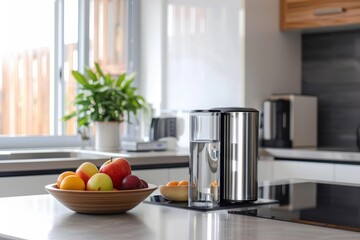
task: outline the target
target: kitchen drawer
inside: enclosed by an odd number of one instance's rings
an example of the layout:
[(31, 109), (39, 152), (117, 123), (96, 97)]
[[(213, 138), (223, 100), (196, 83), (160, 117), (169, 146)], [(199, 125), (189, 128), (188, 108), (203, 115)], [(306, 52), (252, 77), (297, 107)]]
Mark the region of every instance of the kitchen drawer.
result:
[(273, 164), (273, 180), (293, 179), (305, 179), (309, 180), (328, 181), (333, 181), (334, 177), (333, 178), (334, 168), (334, 164), (328, 163), (322, 163), (302, 161), (282, 160), (275, 160)]
[(360, 165), (350, 165), (340, 164), (336, 164), (335, 167), (335, 181), (338, 182), (353, 183), (360, 184), (360, 174), (359, 176), (360, 170)]
[(58, 174), (54, 174), (50, 175), (44, 175), (30, 176), (8, 177), (0, 177), (0, 197), (20, 196), (29, 195), (42, 194), (46, 194), (45, 186), (52, 183), (56, 182)]
[(326, 27), (335, 27), (355, 25), (360, 24), (360, 0), (281, 0), (281, 30), (306, 29)]

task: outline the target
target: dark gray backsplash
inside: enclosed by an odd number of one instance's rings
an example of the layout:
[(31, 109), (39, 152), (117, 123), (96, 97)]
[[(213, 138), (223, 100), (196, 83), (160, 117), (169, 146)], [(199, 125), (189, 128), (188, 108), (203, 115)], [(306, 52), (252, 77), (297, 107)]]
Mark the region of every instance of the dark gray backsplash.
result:
[(337, 32), (330, 33), (304, 34), (302, 38), (302, 75), (302, 93), (305, 95), (314, 95), (318, 97), (318, 146), (323, 147), (356, 147), (356, 129), (360, 122), (360, 30), (355, 31)]

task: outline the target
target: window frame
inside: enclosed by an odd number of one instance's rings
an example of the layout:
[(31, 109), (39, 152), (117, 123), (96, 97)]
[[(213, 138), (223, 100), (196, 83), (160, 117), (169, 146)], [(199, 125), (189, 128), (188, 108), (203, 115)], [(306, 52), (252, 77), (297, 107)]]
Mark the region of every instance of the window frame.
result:
[[(68, 135), (62, 135), (64, 130), (64, 123), (58, 124), (58, 119), (65, 115), (64, 88), (64, 80), (63, 76), (64, 62), (64, 0), (55, 0), (55, 33), (54, 52), (55, 56), (54, 63), (54, 81), (49, 84), (53, 85), (50, 105), (56, 110), (51, 112), (50, 135), (44, 136), (0, 136), (0, 150), (8, 149), (29, 148), (50, 148), (69, 147), (78, 148), (84, 146), (83, 142), (78, 134), (70, 136)], [(133, 72), (140, 71), (140, 4), (138, 0), (127, 0), (126, 39), (126, 59), (127, 71)], [(89, 65), (89, 33), (90, 20), (89, 15), (90, 11), (90, 1), (86, 0), (78, 0), (78, 54), (78, 66), (84, 66)], [(141, 82), (139, 78), (140, 73), (134, 83), (139, 87)], [(92, 138), (88, 144), (92, 144), (93, 140)], [(83, 71), (81, 68), (79, 71)]]

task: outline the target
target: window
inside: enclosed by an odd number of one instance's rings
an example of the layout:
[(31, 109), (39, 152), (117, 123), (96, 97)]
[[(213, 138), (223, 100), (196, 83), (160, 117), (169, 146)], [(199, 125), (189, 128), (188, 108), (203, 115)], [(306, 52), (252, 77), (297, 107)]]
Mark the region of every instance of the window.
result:
[(76, 69), (83, 70), (84, 64), (92, 66), (95, 60), (107, 71), (113, 74), (119, 74), (126, 70), (126, 51), (125, 47), (126, 31), (126, 0), (92, 0), (88, 1), (80, 0), (14, 0), (10, 1), (0, 1), (0, 30), (2, 34), (0, 41), (0, 137), (18, 136), (54, 136), (75, 135), (77, 131), (75, 120), (64, 123), (59, 120), (65, 113), (71, 111), (73, 107), (71, 103), (77, 91), (76, 83), (71, 74), (71, 70)]
[[(52, 1), (43, 0), (27, 1), (13, 0), (15, 1), (0, 1), (0, 28), (2, 35), (0, 42), (1, 69), (0, 80), (0, 134), (5, 135), (46, 135), (50, 134), (50, 94), (50, 76), (54, 76), (51, 66), (53, 64), (54, 54), (53, 46), (54, 38), (54, 5)], [(33, 8), (33, 12), (28, 10)]]

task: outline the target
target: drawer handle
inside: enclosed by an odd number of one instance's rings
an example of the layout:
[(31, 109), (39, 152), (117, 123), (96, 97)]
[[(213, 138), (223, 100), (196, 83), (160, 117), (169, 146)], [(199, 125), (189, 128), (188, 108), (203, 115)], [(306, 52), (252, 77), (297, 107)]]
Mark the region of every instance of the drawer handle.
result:
[(345, 12), (345, 9), (343, 8), (325, 8), (323, 9), (318, 9), (314, 10), (313, 14), (316, 16), (322, 16), (326, 15), (339, 14)]

